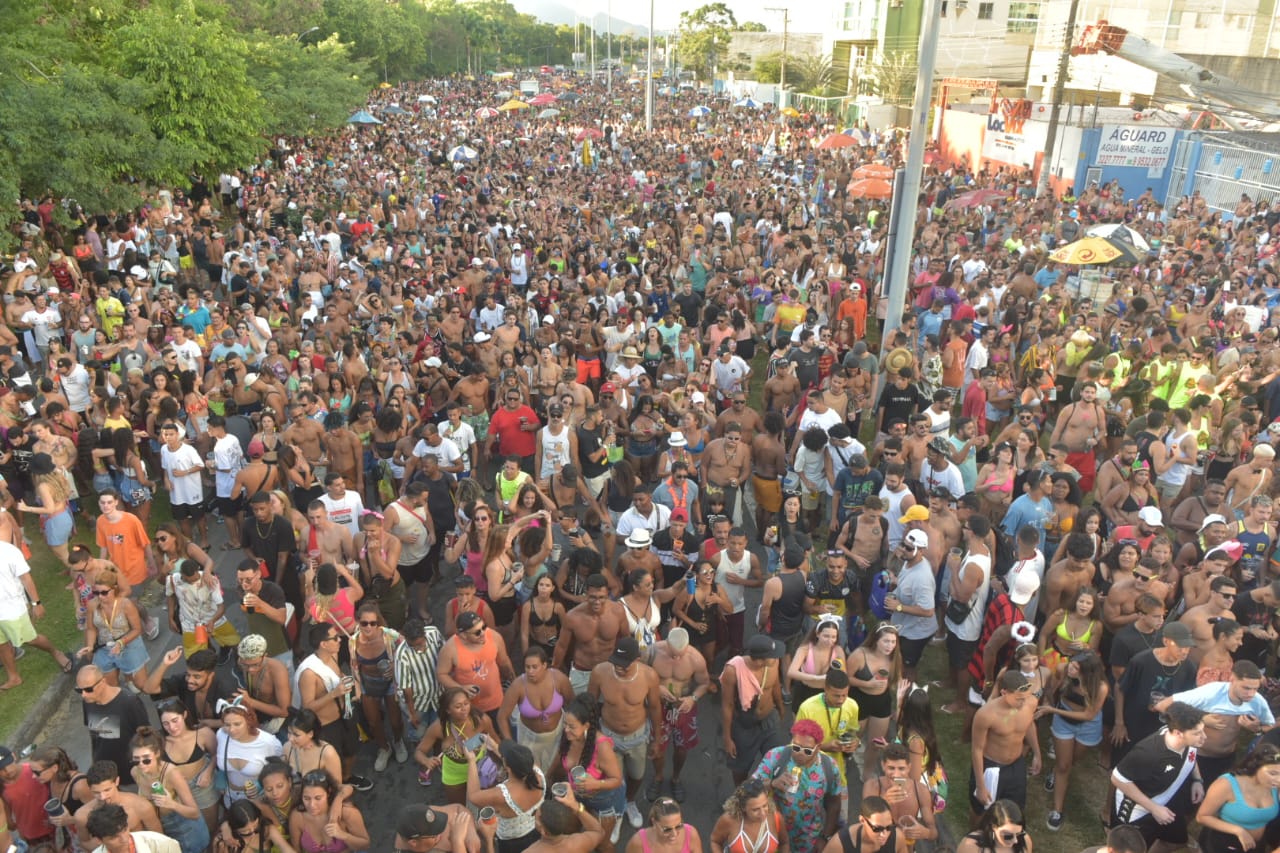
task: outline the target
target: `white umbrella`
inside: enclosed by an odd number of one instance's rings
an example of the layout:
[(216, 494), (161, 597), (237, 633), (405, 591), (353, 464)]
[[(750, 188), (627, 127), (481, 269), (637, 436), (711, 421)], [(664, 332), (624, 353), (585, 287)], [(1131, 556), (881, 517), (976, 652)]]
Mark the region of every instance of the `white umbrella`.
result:
[(749, 96), (747, 96), (733, 103), (734, 107), (743, 107), (755, 109), (759, 109), (762, 104)]
[(1086, 233), (1091, 236), (1097, 236), (1128, 244), (1143, 252), (1150, 251), (1150, 245), (1141, 234), (1123, 223), (1105, 223), (1088, 228)]
[(537, 118), (542, 119), (546, 119), (553, 118), (560, 115), (560, 110), (553, 108), (547, 108), (538, 113)]
[(458, 163), (465, 163), (474, 161), (478, 156), (478, 152), (469, 146), (463, 145), (458, 145), (449, 151), (448, 157), (451, 162)]
[(690, 117), (703, 117), (710, 114), (712, 111), (709, 107), (702, 105), (693, 107), (689, 110), (688, 115)]

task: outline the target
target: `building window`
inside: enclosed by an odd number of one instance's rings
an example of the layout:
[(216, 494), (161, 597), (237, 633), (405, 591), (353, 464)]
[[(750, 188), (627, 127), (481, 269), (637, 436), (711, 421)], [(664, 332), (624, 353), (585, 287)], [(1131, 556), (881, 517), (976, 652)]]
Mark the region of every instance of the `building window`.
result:
[(979, 3), (977, 16), (979, 20), (992, 20), (994, 16), (994, 2), (982, 2)]
[(941, 5), (941, 17), (946, 19), (948, 10), (948, 0), (942, 0)]
[(1034, 33), (1037, 27), (1040, 10), (1040, 2), (1025, 2), (1025, 0), (1014, 0), (1010, 4), (1006, 28), (1008, 33)]

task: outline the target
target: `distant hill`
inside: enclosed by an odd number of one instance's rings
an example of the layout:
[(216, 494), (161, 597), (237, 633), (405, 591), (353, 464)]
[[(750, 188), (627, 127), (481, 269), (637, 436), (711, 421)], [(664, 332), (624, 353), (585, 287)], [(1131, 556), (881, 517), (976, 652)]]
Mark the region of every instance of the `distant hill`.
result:
[[(511, 0), (512, 4), (519, 12), (532, 15), (545, 22), (573, 26), (575, 22), (575, 12), (572, 7), (556, 0)], [(648, 34), (647, 25), (635, 24), (624, 20), (615, 14), (612, 18), (612, 31), (617, 34), (624, 33), (643, 36)], [(596, 12), (593, 25), (597, 31), (603, 33), (608, 29), (609, 16), (603, 12)]]

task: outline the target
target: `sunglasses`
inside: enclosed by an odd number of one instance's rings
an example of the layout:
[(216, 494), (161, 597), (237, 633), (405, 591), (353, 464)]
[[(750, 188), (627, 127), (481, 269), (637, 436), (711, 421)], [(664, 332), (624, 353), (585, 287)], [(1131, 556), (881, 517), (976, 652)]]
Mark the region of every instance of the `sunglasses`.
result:
[(251, 828), (247, 827), (243, 829), (235, 831), (235, 836), (238, 838), (247, 839), (253, 837), (259, 833), (259, 828), (255, 826)]
[(1013, 832), (1001, 831), (996, 834), (997, 838), (1001, 844), (1011, 845), (1025, 838), (1025, 831)]
[(813, 756), (817, 750), (817, 747), (804, 747), (794, 743), (791, 744), (791, 749), (793, 753), (807, 757)]
[(360, 620), (359, 625), (363, 627), (378, 627), (380, 623), (376, 620)]
[(75, 687), (74, 690), (79, 694), (83, 695), (92, 691), (106, 679), (100, 679), (92, 685), (85, 687)]
[(329, 775), (323, 770), (316, 770), (306, 773), (302, 778), (303, 785), (314, 786), (326, 786), (330, 779)]
[(868, 818), (863, 818), (863, 822), (870, 832), (877, 834), (885, 834), (890, 833), (895, 827), (894, 823), (886, 826), (881, 826), (871, 822)]
[(155, 758), (136, 758), (131, 760), (131, 765), (136, 766), (149, 766), (155, 762)]
[(104, 590), (100, 589), (94, 589), (93, 594), (98, 597), (106, 597), (110, 595), (114, 590), (108, 589)]

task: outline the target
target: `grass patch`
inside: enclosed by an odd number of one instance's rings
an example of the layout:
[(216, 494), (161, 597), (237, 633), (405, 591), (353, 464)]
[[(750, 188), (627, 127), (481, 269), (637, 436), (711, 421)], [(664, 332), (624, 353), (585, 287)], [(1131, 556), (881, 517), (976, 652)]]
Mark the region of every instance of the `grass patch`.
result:
[[(76, 604), (71, 591), (66, 589), (69, 577), (60, 559), (48, 548), (34, 514), (30, 514), (24, 530), (29, 540), (32, 554), (30, 562), (32, 576), (45, 609), (45, 617), (35, 623), (36, 630), (62, 650), (73, 652), (84, 645), (84, 633), (76, 628)], [(63, 675), (52, 657), (29, 647), (17, 666), (23, 684), (3, 693), (4, 701), (0, 703), (0, 742), (9, 743), (41, 696), (52, 682)], [(83, 510), (76, 515), (76, 529), (70, 545), (85, 544), (96, 555), (98, 550), (94, 537), (93, 521)], [(171, 518), (167, 496), (158, 492), (152, 506), (150, 529)], [(96, 493), (81, 496), (81, 506), (96, 505)]]

